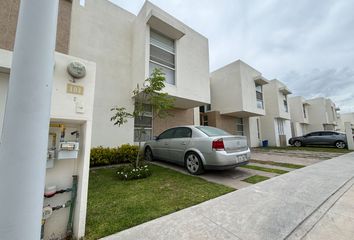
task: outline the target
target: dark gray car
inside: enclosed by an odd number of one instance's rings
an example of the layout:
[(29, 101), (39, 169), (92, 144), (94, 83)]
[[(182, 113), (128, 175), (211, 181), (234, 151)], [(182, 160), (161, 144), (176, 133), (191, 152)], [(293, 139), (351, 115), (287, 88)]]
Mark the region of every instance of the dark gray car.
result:
[(289, 144), (297, 147), (309, 145), (317, 145), (334, 146), (342, 149), (346, 147), (347, 146), (347, 142), (346, 135), (343, 133), (331, 131), (319, 131), (315, 132), (312, 132), (307, 134), (303, 136), (295, 137), (289, 139)]

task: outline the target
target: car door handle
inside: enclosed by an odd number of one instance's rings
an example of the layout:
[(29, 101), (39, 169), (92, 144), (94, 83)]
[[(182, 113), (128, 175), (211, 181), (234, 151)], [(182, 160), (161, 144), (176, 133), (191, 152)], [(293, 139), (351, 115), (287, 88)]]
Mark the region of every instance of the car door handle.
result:
[(165, 146), (169, 145), (167, 144), (169, 143), (164, 143)]
[(181, 145), (186, 145), (186, 142), (181, 142)]

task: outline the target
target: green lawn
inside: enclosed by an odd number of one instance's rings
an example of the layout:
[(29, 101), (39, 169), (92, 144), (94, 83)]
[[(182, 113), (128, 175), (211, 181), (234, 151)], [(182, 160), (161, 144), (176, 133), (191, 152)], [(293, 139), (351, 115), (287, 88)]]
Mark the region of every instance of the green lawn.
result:
[(248, 165), (241, 166), (239, 167), (244, 168), (251, 169), (261, 171), (273, 173), (280, 174), (288, 173), (288, 171), (282, 170), (281, 169), (269, 168), (258, 166), (248, 164)]
[(304, 165), (293, 164), (287, 163), (278, 162), (270, 161), (252, 160), (254, 159), (250, 160), (251, 164), (252, 163), (264, 164), (277, 166), (289, 168), (297, 169), (305, 167)]
[(86, 231), (85, 239), (97, 239), (123, 230), (170, 213), (180, 210), (227, 193), (234, 191), (234, 189), (221, 185), (208, 182), (198, 177), (190, 176), (168, 169), (153, 165), (151, 167), (153, 174), (149, 178), (130, 181), (119, 181), (115, 174), (116, 168), (97, 169), (90, 172)]
[(294, 150), (305, 151), (324, 152), (344, 153), (346, 153), (352, 152), (351, 150), (345, 149), (340, 149), (333, 147), (311, 147), (301, 147), (290, 146), (286, 147), (258, 147), (255, 149), (264, 151), (277, 150)]
[(267, 180), (270, 178), (268, 177), (259, 175), (255, 175), (250, 177), (249, 177), (243, 180), (242, 181), (253, 184), (255, 184), (262, 181)]

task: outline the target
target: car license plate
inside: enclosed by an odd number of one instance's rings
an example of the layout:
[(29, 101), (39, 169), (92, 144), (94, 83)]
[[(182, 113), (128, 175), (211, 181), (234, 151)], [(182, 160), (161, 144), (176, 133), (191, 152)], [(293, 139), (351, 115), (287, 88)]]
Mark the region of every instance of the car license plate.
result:
[(238, 156), (237, 155), (236, 160), (237, 163), (243, 162), (247, 160), (247, 158), (246, 154)]

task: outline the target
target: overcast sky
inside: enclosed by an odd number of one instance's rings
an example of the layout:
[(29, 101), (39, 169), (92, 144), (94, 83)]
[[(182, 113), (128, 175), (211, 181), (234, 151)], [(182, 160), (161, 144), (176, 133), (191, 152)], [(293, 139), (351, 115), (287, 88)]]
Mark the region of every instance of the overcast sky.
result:
[[(319, 1), (299, 0), (179, 0), (150, 0), (155, 4), (209, 39), (210, 67), (212, 71), (238, 59), (242, 60), (258, 70), (268, 79), (277, 79), (285, 83), (294, 94), (310, 98), (319, 96), (330, 97), (341, 108), (341, 112), (354, 112), (354, 0), (323, 0)], [(137, 15), (145, 0), (110, 0), (121, 7)]]

